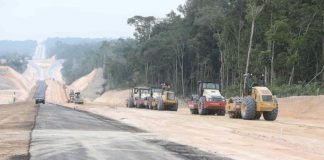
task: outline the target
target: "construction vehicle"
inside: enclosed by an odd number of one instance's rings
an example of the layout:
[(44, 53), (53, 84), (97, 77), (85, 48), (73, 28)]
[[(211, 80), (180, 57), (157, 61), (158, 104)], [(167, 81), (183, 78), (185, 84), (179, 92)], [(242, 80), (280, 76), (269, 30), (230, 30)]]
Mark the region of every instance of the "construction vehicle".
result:
[[(152, 106), (156, 106), (156, 109), (159, 110), (164, 110), (177, 111), (178, 109), (178, 101), (175, 95), (175, 92), (171, 91), (171, 85), (167, 83), (162, 83), (161, 85), (162, 91), (160, 97), (158, 94), (152, 103)], [(155, 107), (152, 108), (155, 109)]]
[(142, 87), (138, 88), (138, 94), (139, 94), (135, 99), (134, 104), (136, 108), (144, 108), (146, 107), (145, 102), (150, 95), (149, 92), (149, 88), (145, 87)]
[(67, 102), (70, 103), (80, 104), (84, 104), (83, 98), (81, 97), (81, 93), (78, 91), (74, 92), (72, 89), (69, 94), (69, 98)]
[(247, 74), (243, 76), (245, 77), (246, 84), (242, 90), (241, 88), (241, 97), (234, 97), (230, 98), (226, 107), (227, 112), (230, 118), (241, 118), (245, 120), (256, 120), (260, 119), (261, 115), (263, 114), (264, 119), (268, 121), (272, 121), (276, 120), (278, 113), (278, 103), (276, 98), (268, 88), (264, 86), (263, 76), (259, 79), (259, 83), (256, 83), (255, 77), (251, 74)]
[(47, 85), (45, 81), (38, 81), (37, 83), (37, 87), (35, 93), (33, 97), (34, 100), (35, 98), (35, 104), (41, 104), (39, 103), (45, 104), (45, 97), (46, 93)]
[(203, 82), (199, 81), (197, 87), (197, 93), (198, 94), (192, 95), (191, 99), (188, 103), (188, 106), (192, 114), (196, 114), (205, 115), (209, 114), (210, 115), (214, 115), (216, 114), (224, 117), (225, 113), (226, 99), (222, 96), (219, 90), (219, 84), (211, 82)]
[(81, 93), (79, 92), (75, 92), (74, 101), (75, 104), (84, 104), (83, 98), (81, 97)]
[(75, 95), (73, 90), (70, 90), (69, 97), (68, 101), (66, 102), (70, 103), (74, 103), (74, 97)]
[(158, 101), (158, 98), (162, 96), (163, 89), (160, 87), (150, 87), (149, 92), (150, 96), (148, 97), (147, 98), (146, 103), (147, 109), (150, 109), (157, 110), (158, 103), (157, 99)]
[(145, 87), (134, 87), (131, 91), (130, 96), (127, 100), (127, 102), (126, 106), (129, 108), (135, 107), (137, 108), (141, 108), (146, 107), (145, 102), (145, 101), (149, 95), (149, 88)]

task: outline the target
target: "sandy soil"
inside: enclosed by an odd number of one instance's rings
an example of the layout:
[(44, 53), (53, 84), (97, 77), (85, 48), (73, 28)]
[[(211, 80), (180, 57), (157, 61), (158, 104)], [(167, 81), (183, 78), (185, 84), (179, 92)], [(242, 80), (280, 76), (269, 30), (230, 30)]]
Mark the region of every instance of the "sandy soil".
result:
[(95, 69), (90, 73), (73, 82), (69, 87), (70, 88), (77, 91), (82, 91), (86, 89), (91, 83), (94, 79), (96, 75), (97, 71), (97, 69)]
[(21, 160), (28, 159), (28, 150), (31, 130), (34, 124), (36, 113), (36, 107), (32, 102), (28, 103), (18, 103), (14, 105), (0, 105), (0, 118), (1, 116), (0, 123), (0, 159), (19, 159)]
[[(321, 116), (323, 113), (323, 108), (324, 96), (301, 97), (279, 98), (280, 112), (278, 119), (273, 122), (267, 122), (262, 119), (258, 121), (247, 121), (227, 118), (228, 116), (223, 117), (213, 116), (205, 116), (191, 115), (188, 108), (180, 108), (178, 112), (163, 112), (140, 109), (133, 109), (125, 108), (125, 100), (129, 94), (129, 90), (121, 91), (110, 91), (95, 100), (94, 104), (80, 105), (69, 104), (67, 106), (109, 117), (140, 128), (156, 134), (169, 140), (199, 148), (212, 153), (216, 153), (236, 159), (324, 159), (324, 124), (324, 120)], [(317, 117), (315, 118), (306, 118), (308, 117)]]
[[(35, 83), (36, 82), (26, 78), (24, 75), (17, 72), (13, 69), (10, 67), (4, 66), (0, 66), (0, 76), (2, 80), (1, 81), (1, 85), (4, 88), (0, 88), (0, 95), (1, 99), (0, 100), (0, 104), (8, 104), (13, 102), (14, 92), (16, 98), (16, 102), (21, 102), (25, 101), (28, 97), (31, 90), (35, 84)], [(31, 71), (28, 68), (26, 71), (26, 75), (29, 75)]]
[(46, 102), (54, 103), (59, 104), (63, 104), (67, 102), (67, 96), (65, 88), (64, 90), (64, 85), (63, 85), (57, 81), (51, 80), (46, 80), (46, 82), (48, 86), (46, 92)]
[[(258, 121), (248, 121), (237, 119), (230, 119), (227, 115), (224, 117), (191, 115), (188, 108), (180, 108), (178, 112), (158, 111), (154, 111), (142, 109), (130, 109), (125, 107), (125, 100), (129, 94), (129, 90), (123, 90), (121, 91), (110, 91), (98, 98), (92, 103), (89, 102), (84, 105), (80, 105), (59, 103), (69, 107), (87, 111), (108, 117), (145, 130), (167, 140), (195, 147), (211, 153), (215, 153), (236, 159), (250, 160), (251, 159), (291, 159), (295, 160), (304, 159), (320, 160), (324, 159), (324, 119), (320, 117), (323, 115), (323, 108), (324, 96), (312, 97), (294, 97), (279, 99), (280, 110), (278, 119), (273, 122), (269, 122), (262, 119)], [(78, 81), (80, 87), (91, 82), (91, 78)], [(64, 94), (53, 94), (52, 99), (56, 101), (58, 99), (63, 99)], [(55, 85), (55, 83), (48, 83), (54, 88), (59, 87), (55, 90), (64, 90), (62, 85)]]

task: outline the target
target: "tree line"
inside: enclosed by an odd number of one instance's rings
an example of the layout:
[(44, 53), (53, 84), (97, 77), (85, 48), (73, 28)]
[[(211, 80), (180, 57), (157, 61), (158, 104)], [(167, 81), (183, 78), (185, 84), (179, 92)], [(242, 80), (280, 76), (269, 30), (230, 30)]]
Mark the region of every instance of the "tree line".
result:
[(237, 90), (244, 82), (244, 74), (249, 73), (263, 75), (267, 85), (273, 88), (286, 88), (297, 85), (300, 89), (311, 84), (316, 88), (323, 88), (324, 76), (324, 1), (320, 0), (187, 0), (184, 4), (179, 6), (177, 12), (172, 11), (163, 18), (137, 15), (128, 19), (127, 23), (135, 28), (134, 39), (124, 39), (105, 41), (99, 46), (91, 63), (97, 63), (91, 67), (103, 66), (104, 70), (104, 75), (108, 82), (109, 88), (132, 87), (138, 85), (158, 85), (164, 82), (172, 83), (174, 90), (180, 95), (185, 96), (196, 91), (197, 81), (211, 81), (220, 83), (223, 91)]

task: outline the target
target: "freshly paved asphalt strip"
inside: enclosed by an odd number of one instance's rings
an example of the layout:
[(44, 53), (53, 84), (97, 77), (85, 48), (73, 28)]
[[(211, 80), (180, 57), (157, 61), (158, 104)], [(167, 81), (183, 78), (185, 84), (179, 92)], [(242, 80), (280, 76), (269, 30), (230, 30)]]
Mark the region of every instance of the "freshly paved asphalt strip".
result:
[(30, 148), (31, 160), (60, 160), (64, 159), (81, 160), (104, 160), (108, 159), (115, 160), (123, 160), (127, 159), (132, 160), (156, 160), (198, 159), (227, 159), (204, 152), (198, 151), (191, 147), (177, 144), (157, 139), (154, 135), (133, 127), (121, 123), (117, 121), (101, 117), (91, 114), (74, 110), (51, 104), (47, 104), (43, 105), (40, 105), (35, 127), (32, 133), (32, 140)]

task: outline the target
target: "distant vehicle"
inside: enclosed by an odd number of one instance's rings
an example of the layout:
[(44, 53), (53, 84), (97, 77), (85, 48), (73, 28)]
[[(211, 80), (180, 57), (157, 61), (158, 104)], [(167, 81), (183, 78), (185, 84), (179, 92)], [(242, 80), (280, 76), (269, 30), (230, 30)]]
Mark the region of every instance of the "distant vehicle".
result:
[(225, 114), (226, 99), (222, 96), (219, 90), (219, 84), (211, 82), (198, 82), (197, 87), (197, 94), (193, 95), (192, 96), (190, 101), (188, 101), (188, 106), (192, 114), (196, 114), (205, 115), (207, 114), (212, 115), (218, 114), (216, 115), (224, 116)]
[(69, 94), (69, 98), (67, 102), (70, 103), (80, 104), (84, 104), (84, 101), (82, 97), (81, 98), (81, 93), (78, 91), (74, 92), (72, 89)]
[(164, 110), (177, 111), (178, 109), (178, 100), (176, 96), (175, 97), (175, 92), (171, 91), (171, 85), (166, 83), (162, 83), (164, 84), (161, 84), (162, 90), (162, 92), (160, 96), (157, 95), (156, 97), (157, 97), (155, 101), (153, 101), (152, 106), (156, 106), (157, 110)]
[(82, 97), (81, 98), (81, 93), (79, 92), (75, 92), (74, 103), (77, 104), (84, 104), (84, 101)]
[(46, 82), (44, 81), (38, 81), (37, 83), (37, 87), (35, 91), (35, 93), (33, 99), (35, 99), (35, 104), (41, 104), (39, 103), (45, 104), (45, 97), (47, 86)]

